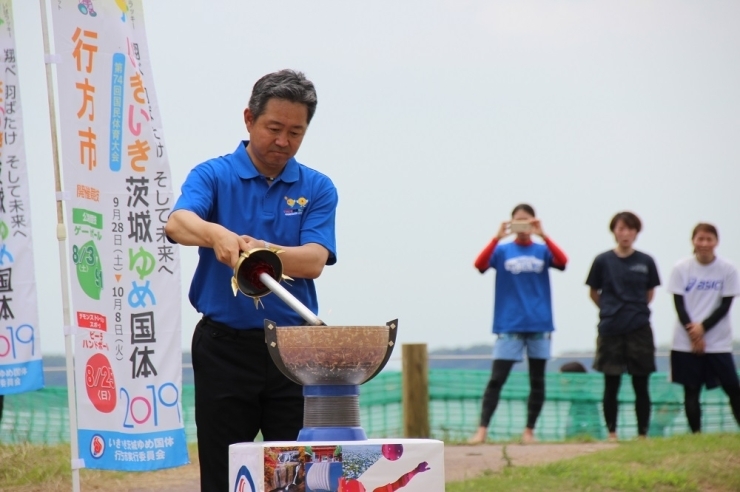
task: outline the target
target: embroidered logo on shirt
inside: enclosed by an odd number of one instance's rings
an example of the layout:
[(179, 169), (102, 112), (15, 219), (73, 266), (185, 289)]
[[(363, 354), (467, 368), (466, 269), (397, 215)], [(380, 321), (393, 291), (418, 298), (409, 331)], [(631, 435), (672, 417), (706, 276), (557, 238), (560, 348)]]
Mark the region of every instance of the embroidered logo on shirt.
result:
[(648, 266), (644, 264), (637, 264), (630, 267), (629, 270), (635, 272), (646, 274), (648, 273)]
[(284, 198), (288, 207), (284, 211), (284, 216), (298, 215), (302, 214), (309, 200), (304, 197), (299, 197), (298, 199), (294, 199), (286, 196)]
[(518, 274), (523, 272), (530, 273), (539, 273), (543, 271), (545, 262), (542, 260), (533, 256), (522, 256), (505, 260), (504, 266), (506, 270), (514, 274)]

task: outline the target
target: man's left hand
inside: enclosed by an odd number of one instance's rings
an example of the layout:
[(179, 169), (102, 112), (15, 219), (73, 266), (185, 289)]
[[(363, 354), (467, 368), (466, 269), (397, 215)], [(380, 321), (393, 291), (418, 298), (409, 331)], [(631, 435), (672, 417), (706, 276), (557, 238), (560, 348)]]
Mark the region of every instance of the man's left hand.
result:
[(247, 250), (245, 251), (250, 251), (254, 249), (261, 248), (266, 248), (266, 242), (261, 239), (257, 239), (247, 235), (241, 235), (241, 238), (245, 240), (247, 244)]

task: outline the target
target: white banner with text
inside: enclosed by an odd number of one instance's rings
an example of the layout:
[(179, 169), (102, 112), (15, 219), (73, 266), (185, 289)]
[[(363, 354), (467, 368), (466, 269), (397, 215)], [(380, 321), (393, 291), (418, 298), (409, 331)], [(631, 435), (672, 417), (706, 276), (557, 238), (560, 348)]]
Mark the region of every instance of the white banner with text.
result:
[(43, 370), (40, 346), (38, 308), (35, 278), (28, 171), (24, 143), (22, 113), (12, 8), (12, 0), (0, 0), (0, 104), (0, 395), (20, 393), (43, 388)]
[(141, 0), (55, 0), (52, 5), (60, 121), (64, 188), (68, 195), (66, 203), (75, 348), (75, 366), (80, 454), (87, 468), (141, 471), (177, 466), (188, 462), (181, 401), (182, 362), (179, 252), (167, 239), (163, 230), (174, 201), (171, 177), (149, 59)]

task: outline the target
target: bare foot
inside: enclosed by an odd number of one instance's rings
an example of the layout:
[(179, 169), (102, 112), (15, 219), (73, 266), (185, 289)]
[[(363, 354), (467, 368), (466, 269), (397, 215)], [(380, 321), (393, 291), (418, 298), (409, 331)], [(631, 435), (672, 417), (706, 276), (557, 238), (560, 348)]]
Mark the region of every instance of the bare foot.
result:
[(469, 438), (468, 441), (469, 444), (481, 444), (485, 442), (487, 437), (487, 427), (479, 427), (474, 435)]
[(533, 429), (525, 428), (521, 438), (522, 444), (531, 444), (537, 442), (533, 432)]
[(617, 442), (618, 440), (618, 438), (616, 432), (610, 432), (607, 440), (610, 442)]

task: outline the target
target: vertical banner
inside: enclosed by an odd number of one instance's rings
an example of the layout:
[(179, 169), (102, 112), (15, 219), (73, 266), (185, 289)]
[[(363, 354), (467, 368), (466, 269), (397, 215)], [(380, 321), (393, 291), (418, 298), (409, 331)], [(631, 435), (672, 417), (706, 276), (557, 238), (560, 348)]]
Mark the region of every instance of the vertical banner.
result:
[(14, 30), (11, 0), (0, 0), (0, 116), (0, 395), (25, 392), (43, 387), (43, 372), (40, 345), (31, 224), (30, 195), (23, 134), (22, 115), (14, 36)]
[(149, 60), (141, 0), (53, 0), (52, 9), (55, 54), (50, 61), (56, 64), (60, 124), (61, 157), (66, 203), (72, 313), (75, 336), (75, 368), (80, 456), (88, 468), (142, 471), (182, 465), (188, 462), (181, 401), (182, 378), (179, 252), (166, 239), (164, 227), (174, 202), (171, 178)]

